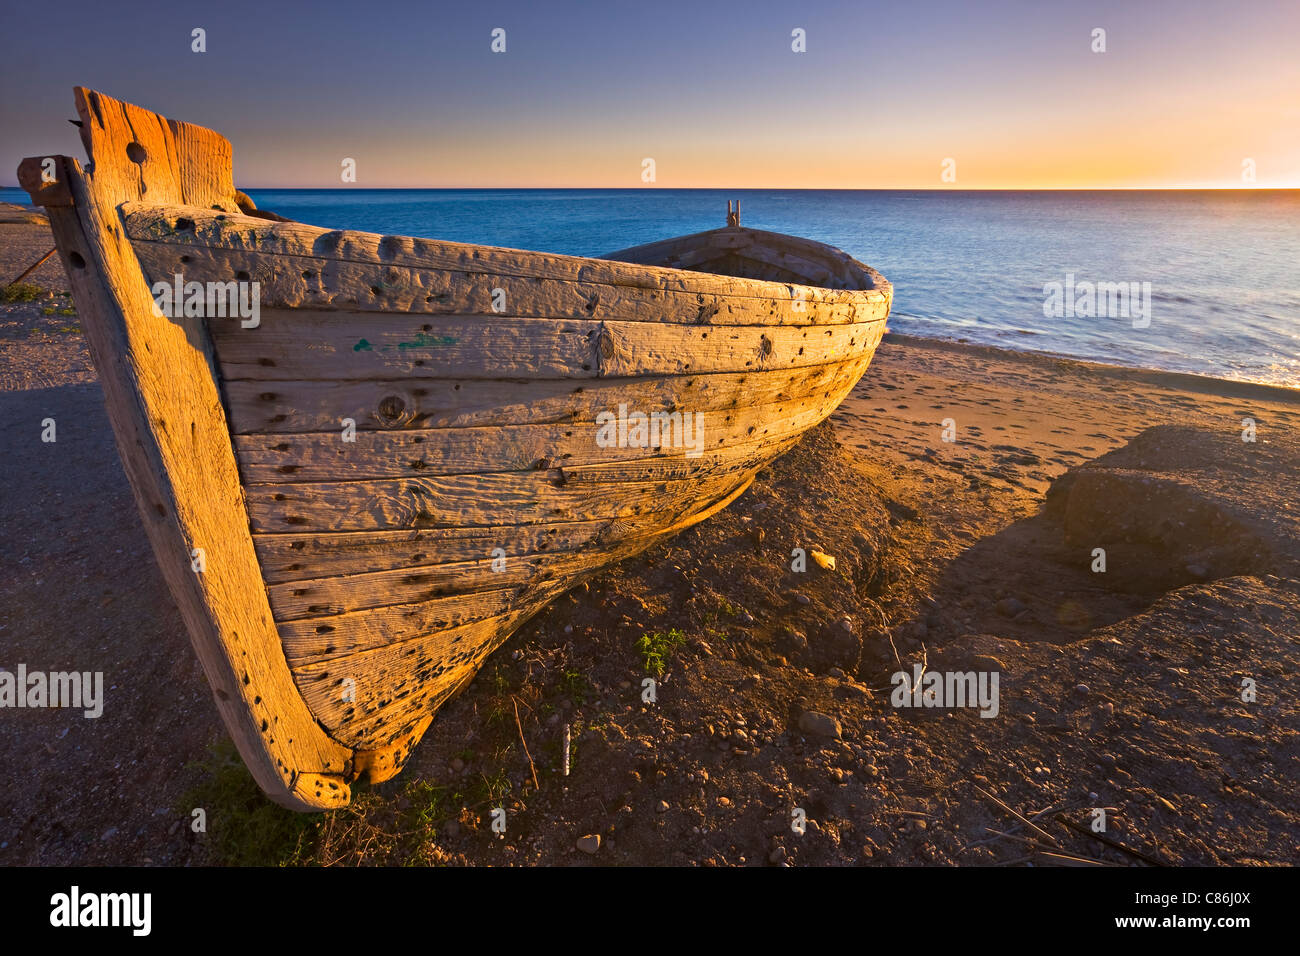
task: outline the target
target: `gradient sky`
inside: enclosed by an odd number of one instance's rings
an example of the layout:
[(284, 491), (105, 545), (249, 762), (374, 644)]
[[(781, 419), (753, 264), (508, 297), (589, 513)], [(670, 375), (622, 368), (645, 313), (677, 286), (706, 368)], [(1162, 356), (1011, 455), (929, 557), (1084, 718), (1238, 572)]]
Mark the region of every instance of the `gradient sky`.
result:
[[(243, 187), (340, 186), (340, 159), (355, 157), (360, 187), (441, 186), (641, 187), (641, 159), (654, 157), (659, 187), (984, 188), (1238, 187), (1244, 159), (1254, 159), (1258, 186), (1300, 187), (1300, 0), (1157, 0), (1094, 2), (983, 0), (672, 2), (464, 2), (164, 3), (63, 0), (58, 4), (8, 3), (0, 31), (0, 182), (11, 184), (24, 155), (83, 154), (73, 126), (72, 85), (86, 85), (168, 115), (218, 129), (234, 143), (236, 182)], [(191, 53), (190, 30), (207, 29), (207, 53)], [(507, 53), (491, 53), (492, 28), (507, 30)], [(791, 52), (791, 29), (807, 30), (807, 53)], [(1107, 53), (1090, 51), (1094, 27), (1107, 30)], [(956, 160), (957, 183), (941, 182), (941, 162)]]

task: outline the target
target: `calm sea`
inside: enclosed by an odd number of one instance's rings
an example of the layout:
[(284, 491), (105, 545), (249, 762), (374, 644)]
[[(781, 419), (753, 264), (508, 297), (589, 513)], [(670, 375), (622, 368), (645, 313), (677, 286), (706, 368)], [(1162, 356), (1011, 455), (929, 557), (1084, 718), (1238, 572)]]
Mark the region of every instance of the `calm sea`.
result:
[[(1300, 191), (967, 192), (744, 190), (335, 190), (248, 190), (259, 206), (314, 225), (594, 256), (628, 246), (723, 225), (727, 198), (741, 199), (743, 225), (804, 236), (832, 244), (878, 269), (896, 285), (892, 330), (1122, 364), (1300, 386)], [(1078, 296), (1088, 283), (1137, 283), (1130, 315), (1094, 315)], [(0, 189), (0, 201), (24, 202), (25, 193)], [(1064, 301), (1067, 284), (1076, 287), (1074, 310)], [(1063, 293), (1052, 298), (1044, 289), (1055, 282)]]

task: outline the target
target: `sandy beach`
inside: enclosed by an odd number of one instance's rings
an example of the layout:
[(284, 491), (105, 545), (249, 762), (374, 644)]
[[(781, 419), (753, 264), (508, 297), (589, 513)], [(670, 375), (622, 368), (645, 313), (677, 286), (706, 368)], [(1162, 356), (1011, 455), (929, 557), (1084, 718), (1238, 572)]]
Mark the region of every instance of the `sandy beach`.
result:
[[(806, 864), (1294, 864), (1300, 857), (1300, 681), (1293, 668), (1300, 634), (1300, 391), (1096, 364), (890, 334), (850, 399), (726, 511), (556, 601), (493, 655), (471, 687), (440, 713), (399, 779), (359, 792), (354, 806), (321, 817), (298, 817), (265, 803), (229, 747), (202, 673), (139, 522), (57, 258), (30, 276), (35, 298), (0, 304), (0, 402), (10, 426), (2, 460), (5, 575), (0, 580), (0, 666), (104, 671), (107, 699), (100, 719), (53, 709), (0, 712), (0, 742), (14, 782), (0, 794), (0, 864), (197, 864), (226, 862), (757, 865)], [(999, 675), (998, 713), (892, 705), (893, 674), (915, 670)], [(0, 282), (7, 282), (54, 245), (44, 225), (0, 222)], [(836, 567), (790, 570), (793, 548), (825, 552)], [(488, 824), (492, 807), (506, 807), (511, 824), (501, 837)], [(572, 729), (572, 772), (561, 773), (563, 726)], [(660, 677), (656, 703), (640, 698), (646, 674)], [(191, 830), (193, 808), (206, 809), (207, 833)], [(40, 440), (45, 419), (57, 422), (57, 442)], [(796, 808), (808, 818), (805, 833), (791, 831)]]

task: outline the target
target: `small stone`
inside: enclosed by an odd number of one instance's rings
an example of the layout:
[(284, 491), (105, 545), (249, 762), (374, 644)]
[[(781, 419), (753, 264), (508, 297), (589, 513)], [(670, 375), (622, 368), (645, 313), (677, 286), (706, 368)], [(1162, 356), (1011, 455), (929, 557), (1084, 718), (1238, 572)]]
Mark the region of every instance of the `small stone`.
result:
[(564, 627), (564, 634), (573, 634), (574, 629), (572, 624), (566, 624)]
[(782, 846), (778, 846), (770, 853), (768, 858), (770, 863), (774, 864), (778, 864), (785, 860), (787, 855), (786, 849)]
[(995, 606), (995, 610), (1004, 617), (1013, 618), (1027, 610), (1026, 605), (1015, 597), (1007, 597), (998, 601)]
[(836, 561), (834, 557), (817, 549), (810, 549), (809, 554), (822, 569), (832, 571), (836, 570)]
[(811, 604), (811, 598), (804, 594), (799, 592), (794, 595), (794, 597), (797, 603), (804, 606)]
[(1087, 696), (1090, 692), (1090, 688), (1085, 684), (1081, 683), (1076, 685), (1073, 689), (1075, 693), (1081, 696)]
[(661, 813), (665, 813), (670, 809), (670, 805), (666, 801), (660, 800), (656, 807), (656, 812)]
[(594, 855), (599, 849), (601, 845), (601, 838), (600, 834), (588, 834), (580, 838), (577, 842), (577, 849), (589, 855)]
[(732, 801), (726, 797), (717, 797), (717, 805), (721, 808), (728, 808), (732, 806)]
[(114, 837), (118, 832), (118, 827), (110, 827), (101, 835), (101, 841), (107, 841)]
[(799, 728), (805, 733), (836, 738), (841, 738), (842, 728), (840, 722), (832, 716), (813, 711), (804, 711), (799, 720)]

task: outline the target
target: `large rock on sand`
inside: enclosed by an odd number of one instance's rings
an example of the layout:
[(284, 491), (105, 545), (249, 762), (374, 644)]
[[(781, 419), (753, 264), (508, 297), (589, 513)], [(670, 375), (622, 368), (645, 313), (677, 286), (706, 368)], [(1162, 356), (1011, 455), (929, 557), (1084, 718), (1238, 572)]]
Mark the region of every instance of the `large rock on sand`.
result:
[(1290, 428), (1258, 435), (1256, 442), (1243, 442), (1239, 430), (1226, 428), (1222, 433), (1182, 426), (1157, 426), (1144, 431), (1126, 446), (1067, 472), (1053, 484), (1047, 495), (1047, 513), (1062, 522), (1065, 546), (1090, 564), (1095, 547), (1106, 551), (1106, 574), (1098, 582), (1123, 591), (1164, 591), (1187, 584), (1231, 576), (1276, 573), (1293, 578), (1300, 567), (1300, 444)]

